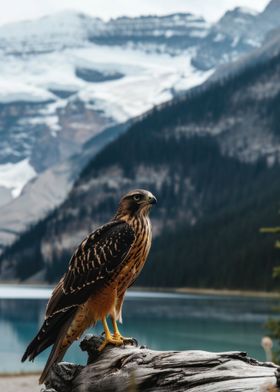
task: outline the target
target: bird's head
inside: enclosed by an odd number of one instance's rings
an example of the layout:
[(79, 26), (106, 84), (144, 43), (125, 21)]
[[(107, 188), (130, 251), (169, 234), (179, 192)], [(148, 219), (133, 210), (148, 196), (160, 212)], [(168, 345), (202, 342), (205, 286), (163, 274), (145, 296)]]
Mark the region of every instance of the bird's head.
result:
[(118, 210), (117, 217), (128, 216), (134, 216), (138, 214), (147, 215), (153, 205), (157, 203), (156, 197), (150, 192), (146, 190), (141, 189), (137, 189), (129, 192), (122, 197), (120, 201)]

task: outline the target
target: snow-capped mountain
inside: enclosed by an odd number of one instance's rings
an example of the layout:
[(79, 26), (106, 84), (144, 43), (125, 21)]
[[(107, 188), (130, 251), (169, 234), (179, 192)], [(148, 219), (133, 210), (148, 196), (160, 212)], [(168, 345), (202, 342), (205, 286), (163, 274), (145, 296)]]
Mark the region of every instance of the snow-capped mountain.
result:
[[(154, 281), (150, 276), (156, 277), (157, 286), (180, 286), (191, 275), (189, 283), (199, 285), (197, 280), (193, 283), (193, 275), (201, 280), (201, 271), (205, 271), (203, 284), (214, 285), (217, 268), (223, 267), (223, 278), (220, 282), (222, 288), (226, 282), (235, 288), (247, 287), (253, 272), (252, 288), (272, 288), (271, 269), (280, 262), (276, 252), (269, 265), (274, 240), (259, 234), (259, 228), (270, 224), (277, 225), (280, 187), (279, 181), (280, 169), (280, 117), (279, 113), (280, 91), (280, 54), (230, 77), (197, 89), (154, 110), (134, 123), (122, 136), (105, 147), (83, 170), (65, 201), (50, 215), (21, 236), (0, 258), (0, 279), (16, 279), (39, 278), (57, 281), (68, 262), (74, 249), (89, 232), (110, 219), (121, 194), (136, 187), (149, 189), (156, 194), (160, 202), (151, 215), (155, 240), (150, 261), (155, 264), (144, 276), (141, 284), (148, 286)], [(163, 263), (170, 266), (163, 280), (155, 271)], [(240, 282), (245, 265), (248, 276)], [(173, 265), (177, 266), (178, 274), (170, 274)], [(268, 266), (264, 275), (264, 261)], [(233, 273), (234, 280), (227, 280)], [(214, 271), (210, 280), (208, 274)]]
[(280, 25), (280, 0), (272, 0), (264, 10), (263, 12), (259, 13), (244, 7), (238, 7), (225, 13), (225, 14), (217, 23), (213, 25), (208, 34), (204, 39), (192, 60), (192, 64), (201, 69), (209, 70), (218, 65), (225, 64), (237, 59), (241, 55), (246, 53), (259, 47), (263, 44), (268, 33)]
[(0, 204), (7, 206), (7, 202), (20, 195), (25, 184), (42, 172), (79, 152), (84, 143), (107, 127), (122, 122), (139, 115), (150, 109), (155, 105), (170, 99), (175, 93), (193, 86), (203, 81), (209, 75), (196, 70), (190, 64), (191, 51), (186, 55), (185, 50), (197, 44), (207, 33), (209, 26), (205, 21), (190, 14), (179, 14), (162, 17), (119, 18), (108, 22), (79, 13), (67, 11), (36, 20), (10, 24), (0, 27), (0, 126), (3, 131), (0, 143)]
[(18, 22), (0, 26), (0, 35), (1, 39), (0, 48), (6, 54), (23, 56), (62, 50), (71, 47), (80, 47), (85, 46), (91, 33), (103, 28), (104, 24), (100, 19), (91, 17), (74, 11), (65, 11), (50, 15), (34, 20)]
[[(221, 63), (226, 63), (261, 45), (266, 33), (277, 25), (280, 0), (273, 0), (262, 14), (241, 8), (226, 13), (217, 24), (211, 25), (201, 18), (188, 13), (163, 16), (143, 16), (135, 18), (121, 17), (107, 22), (80, 13), (67, 11), (35, 20), (0, 26), (0, 216), (0, 244), (6, 244), (14, 240), (15, 236), (27, 226), (61, 203), (83, 165), (89, 158), (89, 152), (84, 156), (84, 143), (99, 136), (106, 129), (128, 121), (181, 93), (205, 81)], [(254, 25), (259, 37), (253, 41), (249, 36), (249, 27)], [(26, 215), (28, 200), (37, 205), (32, 214)], [(112, 140), (118, 133), (111, 132), (110, 137), (103, 140)], [(71, 159), (74, 155), (76, 164), (75, 170)]]
[[(110, 36), (116, 38), (116, 30), (121, 35), (128, 31), (124, 18), (105, 23), (99, 19), (72, 12), (66, 12), (32, 21), (12, 24), (0, 27), (0, 125), (3, 130), (0, 142), (0, 190), (0, 202), (5, 203), (10, 199), (6, 189), (10, 189), (10, 198), (18, 196), (25, 183), (39, 173), (79, 152), (82, 144), (107, 127), (139, 115), (150, 109), (155, 105), (172, 98), (174, 92), (196, 85), (205, 79), (207, 75), (195, 70), (190, 64), (190, 60), (182, 51), (176, 56), (149, 50), (133, 49), (127, 44), (125, 48), (118, 45), (111, 46)], [(152, 18), (152, 26), (157, 25), (157, 29), (146, 35), (157, 40), (162, 36), (168, 41), (177, 34), (184, 35), (185, 30), (201, 31), (206, 23), (187, 14), (162, 18), (156, 23), (156, 17)], [(139, 28), (139, 38), (147, 31), (147, 22), (145, 17), (143, 22), (134, 25), (134, 33)], [(18, 171), (21, 181), (16, 181), (11, 171)], [(103, 45), (98, 45), (93, 41), (103, 38)], [(182, 25), (189, 21), (188, 29), (183, 30)], [(24, 168), (30, 175), (21, 175)]]

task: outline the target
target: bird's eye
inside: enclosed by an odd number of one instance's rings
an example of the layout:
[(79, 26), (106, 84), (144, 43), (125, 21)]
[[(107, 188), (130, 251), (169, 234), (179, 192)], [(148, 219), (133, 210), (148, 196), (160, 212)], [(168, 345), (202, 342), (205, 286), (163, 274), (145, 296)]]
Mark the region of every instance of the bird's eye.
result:
[(135, 201), (139, 201), (141, 197), (138, 193), (137, 195), (134, 195), (133, 198)]

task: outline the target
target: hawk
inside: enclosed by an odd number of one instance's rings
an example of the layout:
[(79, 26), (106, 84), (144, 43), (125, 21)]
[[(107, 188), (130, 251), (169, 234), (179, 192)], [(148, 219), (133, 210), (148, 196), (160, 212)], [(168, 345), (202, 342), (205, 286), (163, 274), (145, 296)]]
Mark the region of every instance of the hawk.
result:
[[(98, 320), (102, 322), (105, 334), (105, 338), (98, 350), (102, 351), (108, 344), (119, 345), (123, 344), (125, 339), (119, 332), (117, 323), (122, 317), (122, 306), (126, 291), (134, 282), (145, 264), (151, 245), (152, 235), (149, 214), (152, 205), (156, 203), (156, 199), (153, 194), (146, 190), (138, 189), (128, 193), (121, 198), (116, 214), (112, 220), (99, 228), (82, 241), (71, 258), (67, 271), (54, 289), (47, 305), (45, 319), (41, 328), (24, 353), (21, 361), (32, 360), (49, 346), (53, 346), (45, 367), (38, 382), (43, 383), (52, 365), (62, 359), (66, 351), (73, 341), (79, 338), (86, 329), (95, 325)], [(111, 334), (106, 320), (108, 315), (112, 320), (113, 334)]]

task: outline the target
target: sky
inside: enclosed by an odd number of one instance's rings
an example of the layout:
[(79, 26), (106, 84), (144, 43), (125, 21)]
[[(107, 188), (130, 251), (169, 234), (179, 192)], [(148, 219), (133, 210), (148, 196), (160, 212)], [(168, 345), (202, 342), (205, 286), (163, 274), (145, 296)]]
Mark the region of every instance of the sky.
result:
[(20, 20), (32, 19), (67, 9), (82, 11), (93, 16), (98, 16), (106, 20), (112, 17), (122, 16), (120, 15), (134, 16), (146, 14), (164, 14), (176, 12), (190, 12), (204, 16), (205, 19), (212, 22), (218, 19), (227, 10), (239, 6), (252, 8), (261, 11), (267, 4), (269, 0), (7, 0), (0, 0), (1, 7), (0, 18), (0, 24), (3, 24)]

